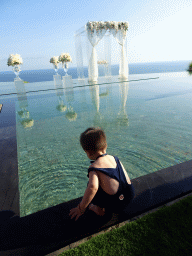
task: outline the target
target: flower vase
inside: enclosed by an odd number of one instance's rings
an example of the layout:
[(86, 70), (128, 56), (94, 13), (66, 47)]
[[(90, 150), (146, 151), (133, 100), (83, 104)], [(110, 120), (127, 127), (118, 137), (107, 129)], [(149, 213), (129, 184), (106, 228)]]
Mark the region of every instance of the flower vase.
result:
[(65, 76), (68, 76), (67, 72), (68, 70), (68, 63), (66, 62), (64, 62), (62, 63), (65, 74)]
[(57, 64), (53, 64), (56, 74), (57, 76), (58, 72), (58, 64), (56, 65)]
[(20, 66), (18, 65), (14, 65), (13, 68), (13, 72), (15, 73), (16, 77), (17, 80), (21, 80), (19, 77), (19, 73), (21, 70), (20, 71)]

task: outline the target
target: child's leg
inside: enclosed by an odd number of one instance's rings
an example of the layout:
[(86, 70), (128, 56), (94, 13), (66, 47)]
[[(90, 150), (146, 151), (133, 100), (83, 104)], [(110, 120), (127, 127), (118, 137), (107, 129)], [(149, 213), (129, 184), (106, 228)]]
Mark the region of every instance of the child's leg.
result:
[(102, 216), (105, 214), (105, 208), (102, 208), (96, 205), (92, 204), (89, 205), (89, 210), (90, 210), (94, 211), (97, 215)]

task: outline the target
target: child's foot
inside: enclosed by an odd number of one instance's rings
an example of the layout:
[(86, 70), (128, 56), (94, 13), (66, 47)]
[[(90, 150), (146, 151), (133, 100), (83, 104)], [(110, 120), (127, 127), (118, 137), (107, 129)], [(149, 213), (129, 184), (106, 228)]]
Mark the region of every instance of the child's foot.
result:
[(92, 204), (89, 205), (89, 210), (90, 210), (94, 211), (97, 215), (102, 216), (105, 214), (105, 208), (102, 208), (96, 205)]

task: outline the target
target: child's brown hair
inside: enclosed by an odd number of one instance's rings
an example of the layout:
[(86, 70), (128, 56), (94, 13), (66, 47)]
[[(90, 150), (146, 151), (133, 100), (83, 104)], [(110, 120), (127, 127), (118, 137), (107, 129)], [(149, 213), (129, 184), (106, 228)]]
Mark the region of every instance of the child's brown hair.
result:
[(90, 127), (83, 132), (80, 137), (80, 143), (84, 151), (91, 151), (96, 152), (102, 150), (104, 150), (107, 146), (106, 136), (104, 132), (101, 128), (97, 127), (99, 128)]

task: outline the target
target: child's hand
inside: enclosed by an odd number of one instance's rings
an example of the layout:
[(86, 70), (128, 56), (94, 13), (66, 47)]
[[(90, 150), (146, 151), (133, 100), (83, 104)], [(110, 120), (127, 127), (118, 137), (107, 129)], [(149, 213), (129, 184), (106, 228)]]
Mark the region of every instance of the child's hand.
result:
[(70, 211), (69, 216), (71, 216), (71, 220), (72, 219), (76, 216), (75, 222), (83, 213), (81, 213), (79, 207), (77, 206), (76, 208), (72, 208)]

